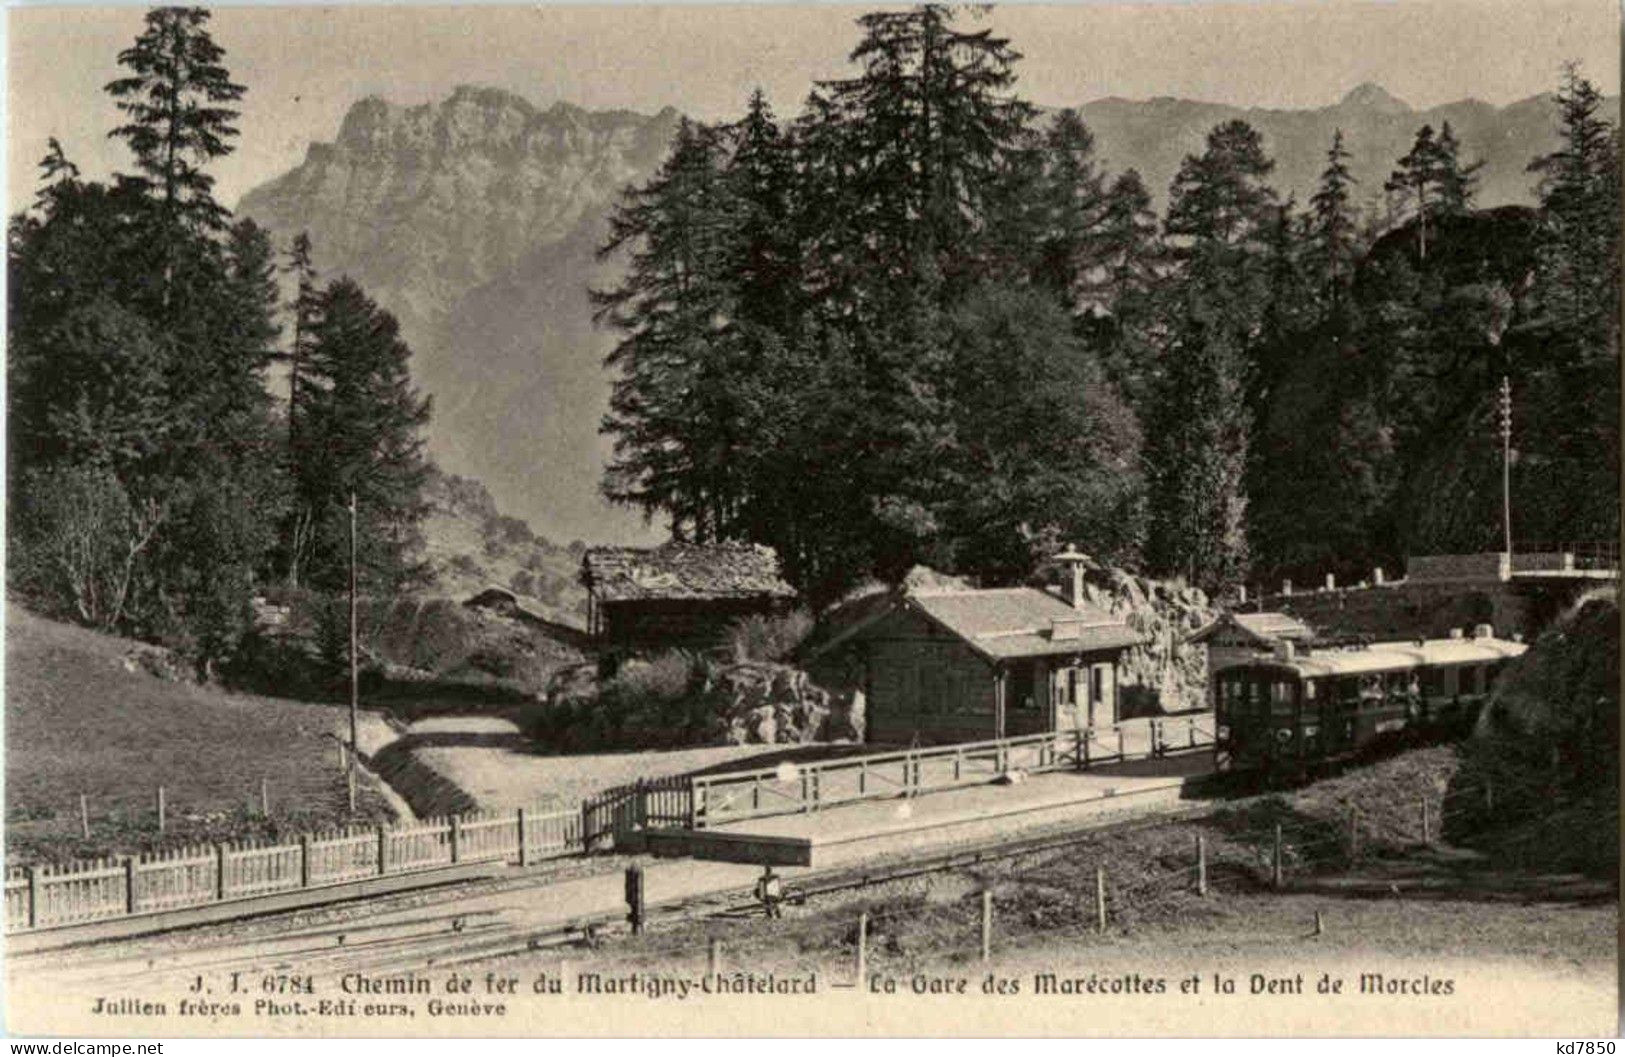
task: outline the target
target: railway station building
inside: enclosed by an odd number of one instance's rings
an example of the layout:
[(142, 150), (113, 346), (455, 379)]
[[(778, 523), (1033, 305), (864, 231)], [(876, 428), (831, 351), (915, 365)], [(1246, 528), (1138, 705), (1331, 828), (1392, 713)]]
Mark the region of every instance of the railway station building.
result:
[(867, 740), (881, 743), (924, 744), (979, 740), (1113, 724), (1119, 719), (1118, 670), (1123, 651), (1143, 640), (1124, 620), (1084, 601), (1082, 564), (1088, 559), (1070, 549), (1057, 558), (1069, 567), (1069, 582), (1059, 594), (1030, 587), (924, 590), (880, 597), (868, 615), (819, 648), (812, 671), (843, 663), (866, 697)]

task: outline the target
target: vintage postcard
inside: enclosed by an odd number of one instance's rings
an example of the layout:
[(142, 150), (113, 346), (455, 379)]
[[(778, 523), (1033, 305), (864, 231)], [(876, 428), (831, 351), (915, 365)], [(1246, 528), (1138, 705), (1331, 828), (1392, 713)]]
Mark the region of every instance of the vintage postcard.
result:
[(584, 1035), (1611, 1036), (1619, 1030), (1620, 10), (1610, 0), (1262, 4), (20, 7), (7, 10), (7, 200), (4, 1019), (10, 1035), (84, 1038)]

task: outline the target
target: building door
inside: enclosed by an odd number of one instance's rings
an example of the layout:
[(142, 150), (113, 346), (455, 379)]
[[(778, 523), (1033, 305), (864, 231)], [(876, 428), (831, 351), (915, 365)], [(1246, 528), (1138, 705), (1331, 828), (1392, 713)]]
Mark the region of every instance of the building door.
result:
[(1012, 736), (1034, 733), (1042, 730), (1048, 710), (1048, 683), (1039, 679), (1036, 665), (1030, 661), (1019, 660), (1011, 663), (1005, 735)]

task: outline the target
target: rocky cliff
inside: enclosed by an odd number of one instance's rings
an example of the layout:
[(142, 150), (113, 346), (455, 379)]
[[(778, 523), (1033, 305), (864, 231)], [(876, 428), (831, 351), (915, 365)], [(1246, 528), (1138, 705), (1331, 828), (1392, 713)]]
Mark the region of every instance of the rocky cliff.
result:
[(332, 143), (312, 143), (302, 166), (248, 193), (238, 207), (284, 240), (307, 229), (323, 275), (350, 274), (399, 319), (415, 353), (413, 371), (421, 387), (435, 397), (430, 449), (443, 467), (480, 478), (513, 510), (555, 540), (639, 536), (634, 518), (609, 524), (596, 492), (605, 448), (596, 433), (608, 392), (601, 363), (612, 339), (593, 329), (586, 288), (608, 277), (595, 258), (607, 215), (621, 188), (647, 180), (663, 156), (678, 119), (673, 109), (651, 116), (622, 112), (593, 113), (562, 103), (542, 111), (509, 92), (464, 87), (439, 104), (403, 108), (372, 97), (353, 105)]

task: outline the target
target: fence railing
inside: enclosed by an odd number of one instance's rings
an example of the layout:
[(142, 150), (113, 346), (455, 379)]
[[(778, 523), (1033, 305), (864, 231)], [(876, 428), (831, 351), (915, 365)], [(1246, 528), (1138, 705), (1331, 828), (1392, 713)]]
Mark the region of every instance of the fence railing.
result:
[(754, 818), (811, 812), (847, 803), (920, 794), (989, 782), (1014, 771), (1035, 774), (1066, 770), (1083, 771), (1100, 764), (1141, 760), (1210, 747), (1214, 741), (1210, 714), (1198, 717), (1166, 718), (1102, 728), (1089, 728), (872, 754), (845, 759), (692, 777), (692, 827), (699, 828)]
[(130, 857), (8, 868), (5, 879), (5, 928), (10, 933), (190, 907), (485, 860), (525, 864), (583, 851), (583, 812), (576, 807), (561, 810), (519, 810), (431, 819), (390, 827), (358, 827), (298, 836), (291, 841), (234, 843), (171, 849)]
[(675, 827), (702, 828), (746, 819), (814, 811), (856, 801), (914, 795), (989, 782), (1013, 772), (1036, 774), (1156, 757), (1204, 748), (1214, 743), (1210, 714), (872, 754), (832, 761), (698, 776), (683, 775), (642, 781), (602, 792), (573, 808), (546, 811), (520, 810), (434, 818), (390, 827), (357, 827), (307, 834), (282, 842), (243, 842), (171, 849), (130, 857), (8, 868), (5, 879), (5, 929), (17, 932), (197, 906), (471, 862), (529, 863), (585, 851), (645, 829)]

